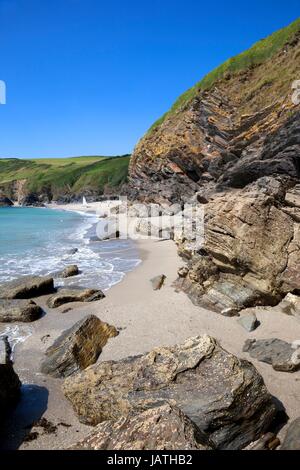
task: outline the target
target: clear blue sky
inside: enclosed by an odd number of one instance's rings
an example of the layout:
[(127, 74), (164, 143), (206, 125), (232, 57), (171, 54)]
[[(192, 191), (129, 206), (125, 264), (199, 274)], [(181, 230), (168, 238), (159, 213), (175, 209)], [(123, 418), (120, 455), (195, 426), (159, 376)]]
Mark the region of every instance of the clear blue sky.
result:
[(136, 142), (153, 122), (168, 109), (177, 96), (226, 59), (244, 50), (260, 39), (300, 17), (300, 0), (203, 1), (191, 0), (0, 0), (0, 34), (1, 56), (0, 79), (7, 83), (7, 104), (0, 106), (0, 157), (53, 157), (79, 155), (111, 155), (131, 152)]

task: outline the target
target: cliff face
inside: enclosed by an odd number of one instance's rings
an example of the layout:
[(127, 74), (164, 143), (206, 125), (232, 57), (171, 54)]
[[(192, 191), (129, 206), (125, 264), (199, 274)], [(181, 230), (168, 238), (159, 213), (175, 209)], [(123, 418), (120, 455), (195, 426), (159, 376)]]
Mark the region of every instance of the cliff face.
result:
[(187, 262), (187, 267), (181, 273), (176, 285), (187, 292), (195, 303), (203, 305), (226, 315), (235, 313), (244, 307), (275, 304), (288, 292), (300, 293), (300, 280), (297, 267), (300, 263), (300, 185), (300, 106), (293, 97), (293, 82), (300, 79), (300, 20), (292, 26), (296, 28), (280, 48), (273, 48), (275, 39), (286, 35), (286, 29), (267, 39), (234, 60), (238, 63), (248, 57), (253, 58), (258, 50), (270, 50), (270, 56), (233, 72), (228, 70), (229, 60), (224, 72), (209, 88), (197, 87), (188, 92), (141, 140), (136, 147), (130, 163), (130, 196), (150, 202), (165, 202), (186, 201), (204, 205), (204, 240), (201, 244), (192, 238), (177, 240), (179, 252)]
[(299, 157), (299, 107), (292, 102), (292, 83), (300, 77), (300, 21), (299, 32), (293, 35), (285, 45), (268, 59), (234, 73), (227, 72), (208, 89), (204, 90), (200, 87), (193, 92), (193, 97), (174, 110), (168, 113), (162, 123), (157, 125), (146, 134), (137, 145), (131, 159), (130, 168), (131, 187), (139, 197), (173, 200), (191, 195), (196, 191), (204, 188), (208, 191), (218, 191), (233, 187), (242, 187), (262, 176), (280, 175), (284, 174), (292, 178), (297, 178), (300, 172)]

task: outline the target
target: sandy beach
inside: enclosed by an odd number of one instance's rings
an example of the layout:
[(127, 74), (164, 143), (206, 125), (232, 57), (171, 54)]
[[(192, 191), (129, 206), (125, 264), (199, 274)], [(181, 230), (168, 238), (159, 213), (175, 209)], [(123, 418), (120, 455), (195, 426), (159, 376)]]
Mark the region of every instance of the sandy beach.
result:
[[(128, 356), (146, 352), (157, 346), (168, 345), (179, 343), (190, 337), (206, 333), (217, 339), (224, 348), (240, 357), (250, 360), (249, 354), (242, 352), (244, 341), (249, 338), (279, 338), (290, 342), (300, 339), (300, 324), (294, 317), (274, 312), (269, 309), (257, 309), (257, 315), (260, 325), (254, 332), (248, 333), (238, 324), (236, 318), (225, 317), (213, 312), (194, 306), (184, 293), (177, 293), (172, 285), (177, 276), (177, 269), (184, 264), (177, 254), (176, 244), (169, 240), (149, 240), (136, 241), (142, 263), (131, 272), (126, 275), (122, 281), (106, 292), (106, 298), (100, 301), (86, 304), (71, 304), (72, 309), (66, 313), (62, 313), (66, 306), (51, 310), (46, 305), (47, 297), (38, 298), (37, 302), (43, 307), (46, 313), (41, 319), (31, 324), (32, 335), (23, 343), (17, 346), (15, 352), (15, 368), (24, 385), (23, 397), (13, 416), (14, 426), (9, 424), (7, 438), (10, 448), (33, 449), (50, 449), (65, 448), (79, 440), (90, 431), (90, 427), (80, 424), (71, 406), (65, 398), (61, 390), (61, 380), (42, 375), (39, 371), (44, 352), (63, 331), (88, 314), (93, 314), (119, 329), (119, 336), (108, 341), (98, 361), (115, 360)], [(283, 405), (290, 419), (298, 417), (300, 408), (300, 372), (290, 373), (276, 372), (271, 366), (251, 359), (251, 361), (262, 375), (269, 390)], [(38, 429), (32, 428), (40, 434), (30, 442), (23, 442), (24, 429), (42, 416), (57, 426), (56, 432), (48, 434)], [(166, 276), (165, 285), (158, 291), (153, 290), (150, 279), (162, 273)], [(68, 210), (83, 210), (81, 205), (58, 206)], [(95, 204), (91, 204), (86, 210), (95, 210)], [(284, 427), (279, 435), (285, 435)]]

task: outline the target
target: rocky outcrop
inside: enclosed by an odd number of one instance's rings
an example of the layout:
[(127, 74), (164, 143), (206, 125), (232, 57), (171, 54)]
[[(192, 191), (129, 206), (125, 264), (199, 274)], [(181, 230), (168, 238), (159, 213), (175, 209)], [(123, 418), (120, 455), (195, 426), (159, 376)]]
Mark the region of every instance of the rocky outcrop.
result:
[(281, 447), (280, 446), (280, 450), (300, 450), (300, 418), (297, 418), (289, 425), (286, 436)]
[(193, 236), (182, 241), (178, 240), (179, 254), (188, 261), (187, 270), (178, 280), (177, 287), (185, 291), (191, 298), (194, 303), (226, 315), (233, 315), (243, 308), (262, 305), (276, 305), (288, 291), (300, 289), (297, 267), (300, 262), (300, 225), (285, 212), (286, 180), (267, 177), (262, 178), (241, 190), (237, 190), (221, 194), (205, 205), (204, 228), (204, 239), (193, 240)]
[(252, 364), (236, 357), (223, 350), (213, 338), (205, 335), (200, 337), (192, 338), (179, 346), (158, 348), (145, 355), (132, 357), (118, 361), (101, 362), (66, 380), (63, 387), (65, 395), (71, 402), (81, 421), (85, 423), (95, 425), (108, 420), (114, 421), (131, 412), (141, 412), (170, 400), (178, 406), (182, 412), (188, 416), (217, 449), (238, 449), (257, 439), (268, 427), (275, 416), (276, 408), (264, 384), (263, 380)]
[(71, 447), (71, 450), (207, 450), (212, 449), (212, 445), (207, 438), (197, 427), (178, 407), (169, 404), (165, 404), (139, 413), (132, 413), (127, 416), (122, 417), (116, 421), (106, 421), (96, 427), (92, 433), (82, 441)]
[(294, 372), (300, 369), (300, 345), (288, 343), (279, 339), (268, 339), (260, 340), (250, 339), (245, 342), (243, 350), (245, 352), (249, 352), (251, 357), (271, 365), (277, 371), (290, 372)]
[[(226, 315), (234, 315), (243, 308), (259, 305), (275, 305), (289, 292), (298, 293), (300, 289), (299, 265), (300, 261), (300, 158), (300, 116), (299, 105), (293, 103), (291, 83), (300, 75), (300, 62), (294, 58), (299, 48), (300, 32), (273, 56), (263, 62), (221, 78), (206, 90), (197, 85), (180, 98), (171, 109), (138, 143), (131, 158), (128, 193), (130, 197), (149, 203), (191, 203), (197, 206), (202, 205), (204, 212), (204, 240), (196, 241), (189, 235), (177, 241), (180, 253), (188, 262), (187, 272), (177, 283), (177, 288), (185, 291), (194, 303)], [(287, 70), (289, 78), (285, 84), (279, 78), (282, 69)]]
[(41, 308), (35, 302), (31, 300), (13, 299), (0, 299), (0, 322), (31, 322), (36, 320), (40, 318), (43, 312)]
[(47, 299), (47, 303), (48, 307), (52, 308), (56, 308), (66, 303), (75, 302), (90, 302), (100, 300), (105, 297), (104, 293), (100, 290), (90, 289), (82, 289), (78, 288), (68, 289), (63, 288), (58, 290), (58, 292)]
[(67, 377), (80, 370), (82, 370), (96, 362), (103, 348), (109, 339), (118, 335), (116, 328), (103, 322), (94, 315), (89, 315), (79, 321), (71, 328), (62, 333), (53, 344), (46, 350), (46, 359), (42, 362), (41, 370), (44, 374), (48, 374), (54, 377)]
[(8, 198), (5, 196), (0, 194), (0, 207), (8, 207), (13, 206), (13, 202)]
[(1, 285), (0, 288), (0, 298), (5, 299), (26, 299), (52, 293), (54, 290), (54, 283), (52, 277), (26, 276), (24, 276), (18, 279)]
[(14, 371), (12, 363), (10, 358), (11, 354), (10, 346), (6, 337), (0, 337), (0, 422), (2, 417), (2, 416), (9, 406), (14, 404), (17, 400), (19, 398), (21, 383), (17, 375)]
[(42, 198), (40, 198), (38, 194), (30, 192), (30, 193), (27, 194), (23, 196), (19, 199), (19, 204), (22, 206), (34, 206), (38, 207), (43, 206)]

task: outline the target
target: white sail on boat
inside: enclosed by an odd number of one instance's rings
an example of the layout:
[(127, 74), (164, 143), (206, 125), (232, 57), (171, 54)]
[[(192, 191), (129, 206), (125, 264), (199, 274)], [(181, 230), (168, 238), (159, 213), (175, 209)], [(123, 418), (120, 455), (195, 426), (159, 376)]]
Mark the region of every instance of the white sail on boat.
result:
[(87, 207), (87, 201), (85, 197), (83, 195), (83, 201), (82, 202), (83, 206)]

